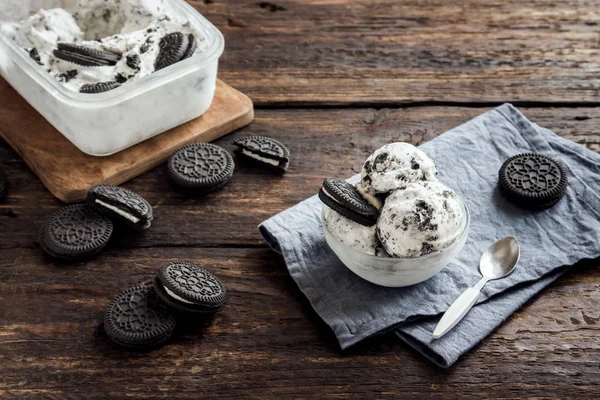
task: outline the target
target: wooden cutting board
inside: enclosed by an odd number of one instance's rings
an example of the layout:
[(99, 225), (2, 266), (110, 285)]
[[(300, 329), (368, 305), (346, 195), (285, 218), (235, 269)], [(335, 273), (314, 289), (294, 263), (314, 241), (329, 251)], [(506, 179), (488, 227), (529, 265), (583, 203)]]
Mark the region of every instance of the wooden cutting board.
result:
[(82, 153), (24, 100), (4, 79), (0, 78), (0, 135), (23, 159), (38, 176), (50, 192), (59, 199), (68, 203), (83, 201), (90, 187), (99, 184), (109, 184), (118, 185), (139, 175), (164, 162), (179, 147), (194, 142), (209, 142), (246, 125), (252, 121), (254, 116), (253, 104), (250, 98), (218, 79), (214, 99), (210, 109), (200, 117), (130, 148), (108, 157), (94, 157)]

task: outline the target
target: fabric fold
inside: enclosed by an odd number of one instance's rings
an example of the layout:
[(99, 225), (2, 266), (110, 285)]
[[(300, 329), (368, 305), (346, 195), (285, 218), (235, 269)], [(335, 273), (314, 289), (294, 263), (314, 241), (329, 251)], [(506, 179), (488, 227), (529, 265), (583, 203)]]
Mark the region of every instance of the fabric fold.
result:
[[(600, 257), (600, 155), (530, 122), (513, 106), (507, 104), (479, 116), (419, 146), (437, 163), (440, 181), (455, 190), (468, 205), (472, 217), (469, 238), (460, 255), (441, 272), (425, 282), (407, 288), (383, 288), (363, 280), (343, 266), (324, 241), (320, 216), (323, 204), (314, 196), (262, 223), (258, 229), (272, 249), (283, 255), (289, 272), (320, 317), (330, 326), (343, 349), (373, 335), (395, 329), (399, 337), (438, 365), (448, 367), (485, 337), (530, 298), (560, 276), (570, 265), (582, 259)], [(503, 162), (511, 156), (523, 152), (543, 153), (558, 158), (566, 164), (569, 184), (565, 197), (551, 209), (535, 212), (519, 208), (504, 199), (497, 189), (497, 174)], [(478, 303), (462, 322), (444, 337), (436, 341), (431, 340), (431, 333), (439, 317), (459, 294), (479, 280), (478, 263), (482, 252), (494, 241), (509, 235), (518, 237), (522, 250), (521, 259), (515, 271), (505, 279), (488, 282)]]

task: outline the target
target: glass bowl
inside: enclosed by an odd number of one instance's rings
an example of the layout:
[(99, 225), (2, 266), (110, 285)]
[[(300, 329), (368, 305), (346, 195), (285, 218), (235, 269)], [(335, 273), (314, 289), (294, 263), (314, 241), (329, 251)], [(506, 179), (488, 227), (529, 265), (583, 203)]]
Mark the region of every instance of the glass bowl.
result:
[(324, 205), (321, 216), (321, 220), (326, 241), (329, 246), (345, 266), (357, 275), (370, 282), (384, 287), (401, 287), (413, 285), (427, 280), (439, 272), (459, 254), (467, 241), (470, 223), (470, 214), (466, 205), (460, 198), (460, 203), (463, 209), (464, 215), (463, 223), (459, 235), (444, 249), (418, 257), (404, 258), (380, 257), (364, 253), (341, 242), (326, 228), (325, 218), (330, 209)]

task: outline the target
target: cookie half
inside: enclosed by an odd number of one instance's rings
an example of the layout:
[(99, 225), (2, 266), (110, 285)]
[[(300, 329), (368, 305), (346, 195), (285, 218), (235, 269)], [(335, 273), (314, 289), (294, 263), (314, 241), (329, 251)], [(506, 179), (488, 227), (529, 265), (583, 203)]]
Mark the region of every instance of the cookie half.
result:
[(276, 170), (281, 173), (285, 173), (288, 168), (290, 160), (290, 153), (286, 146), (280, 142), (272, 138), (264, 136), (247, 136), (236, 140), (234, 144), (236, 147), (235, 153), (251, 161)]
[(375, 207), (365, 200), (353, 185), (344, 180), (336, 178), (326, 178), (318, 194), (323, 203), (340, 214), (353, 221), (364, 226), (373, 226), (377, 221), (379, 211)]
[(104, 316), (104, 327), (109, 338), (119, 345), (130, 348), (142, 350), (149, 349), (163, 343), (173, 336), (176, 326), (176, 315), (157, 295), (153, 287), (141, 285), (125, 290), (117, 295), (108, 306)]
[(179, 187), (206, 193), (213, 191), (223, 186), (229, 181), (233, 174), (235, 166), (233, 159), (229, 153), (224, 149), (214, 144), (202, 143), (185, 145), (173, 154), (170, 158), (167, 164), (167, 174), (170, 180)]
[(53, 51), (54, 56), (64, 61), (70, 62), (82, 66), (90, 67), (103, 66), (115, 66), (122, 56), (118, 54), (69, 43), (59, 43), (57, 49)]
[(158, 295), (163, 301), (171, 307), (179, 311), (202, 313), (213, 312), (223, 305), (226, 299), (226, 290), (220, 281), (212, 273), (193, 264), (184, 262), (172, 262), (158, 272), (155, 279), (155, 288)]
[(188, 46), (181, 60), (184, 60), (191, 57), (195, 52), (197, 48), (197, 41), (194, 35), (189, 33), (188, 38)]
[(153, 217), (153, 211), (151, 205), (139, 194), (127, 189), (117, 186), (102, 185), (96, 186), (89, 190), (86, 203), (97, 211), (113, 220), (121, 223), (140, 231), (150, 228)]
[(78, 204), (65, 207), (53, 214), (41, 229), (39, 243), (43, 250), (49, 255), (55, 258), (67, 261), (77, 261), (90, 258), (98, 254), (108, 243), (113, 231), (113, 224), (111, 220), (103, 216), (85, 204)]
[(512, 202), (523, 207), (538, 209), (550, 207), (557, 203), (565, 194), (568, 182), (566, 170), (562, 162), (541, 154), (533, 153), (525, 153), (511, 157), (505, 161), (499, 171), (499, 186), (504, 196)]

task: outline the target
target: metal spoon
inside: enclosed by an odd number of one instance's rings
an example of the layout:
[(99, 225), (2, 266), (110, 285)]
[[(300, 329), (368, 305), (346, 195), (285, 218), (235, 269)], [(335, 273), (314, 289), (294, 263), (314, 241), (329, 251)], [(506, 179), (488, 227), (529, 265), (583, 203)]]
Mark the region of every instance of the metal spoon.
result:
[(507, 237), (498, 241), (489, 247), (483, 254), (480, 260), (479, 269), (483, 277), (475, 286), (469, 288), (456, 299), (444, 314), (433, 332), (433, 338), (437, 340), (454, 327), (466, 314), (472, 307), (479, 297), (481, 289), (488, 281), (503, 278), (509, 275), (515, 268), (520, 256), (520, 245), (516, 238), (512, 237)]

